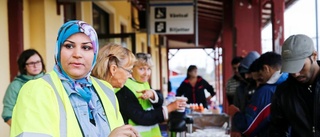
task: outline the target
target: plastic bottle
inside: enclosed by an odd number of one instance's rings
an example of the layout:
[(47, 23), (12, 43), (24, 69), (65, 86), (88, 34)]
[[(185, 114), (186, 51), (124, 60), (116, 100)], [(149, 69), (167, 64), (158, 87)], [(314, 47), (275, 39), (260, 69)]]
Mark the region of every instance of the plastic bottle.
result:
[(199, 108), (199, 112), (202, 112), (200, 113), (204, 112), (204, 108), (202, 103), (200, 103)]
[(190, 104), (187, 104), (186, 107), (185, 112), (187, 115), (192, 113), (191, 107)]
[(195, 105), (195, 111), (199, 112), (199, 107), (197, 103), (193, 104)]
[(215, 100), (213, 103), (212, 101), (212, 113), (217, 114), (221, 113), (220, 112), (220, 109), (218, 104)]

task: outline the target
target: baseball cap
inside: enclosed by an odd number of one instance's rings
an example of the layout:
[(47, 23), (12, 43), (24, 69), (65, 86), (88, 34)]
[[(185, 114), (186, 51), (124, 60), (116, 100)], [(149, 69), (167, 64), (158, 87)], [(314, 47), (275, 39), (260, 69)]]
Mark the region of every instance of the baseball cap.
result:
[(239, 73), (248, 73), (250, 65), (257, 59), (261, 56), (260, 55), (257, 51), (252, 51), (248, 53), (240, 63), (239, 69)]
[(312, 54), (315, 50), (313, 40), (309, 37), (305, 35), (301, 34), (296, 34), (298, 35), (293, 35), (286, 39), (283, 45), (282, 46), (282, 54), (281, 52), (282, 58), (282, 66), (281, 70), (282, 72), (295, 73), (299, 72), (303, 67), (306, 58), (312, 55)]

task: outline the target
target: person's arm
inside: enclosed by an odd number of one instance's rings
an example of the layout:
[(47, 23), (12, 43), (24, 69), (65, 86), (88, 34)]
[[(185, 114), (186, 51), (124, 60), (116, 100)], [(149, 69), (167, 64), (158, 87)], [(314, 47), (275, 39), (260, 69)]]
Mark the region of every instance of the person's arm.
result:
[(211, 97), (213, 97), (216, 93), (215, 94), (213, 86), (209, 84), (206, 80), (203, 79), (203, 84), (206, 90), (210, 93)]
[(224, 94), (225, 94), (228, 102), (228, 106), (229, 105), (233, 104), (233, 97), (235, 94), (236, 87), (235, 89), (234, 87), (234, 91), (231, 91), (231, 80), (230, 78), (227, 82)]
[(158, 107), (162, 107), (164, 99), (163, 100), (163, 95), (159, 92), (154, 90), (154, 92), (153, 92), (155, 95), (157, 99), (157, 102), (153, 102), (150, 100), (153, 106), (153, 107), (157, 108)]
[(165, 121), (164, 116), (162, 112), (163, 107), (158, 107), (153, 110), (143, 110), (143, 109), (135, 95), (125, 86), (123, 88), (116, 93), (119, 103), (121, 114), (122, 114), (125, 121), (127, 124), (127, 120), (130, 119), (134, 122), (139, 125), (145, 125), (147, 126), (156, 124)]
[(2, 117), (5, 122), (10, 126), (11, 126), (12, 111), (13, 111), (14, 106), (15, 106), (19, 91), (22, 85), (23, 84), (17, 81), (13, 81), (8, 87), (6, 91), (5, 95), (3, 99), (3, 106)]
[(245, 112), (238, 112), (234, 114), (232, 121), (234, 122), (234, 126), (242, 132), (247, 136), (254, 136), (266, 128), (268, 124), (270, 116), (270, 109), (271, 99), (273, 95), (272, 88), (267, 86), (259, 88), (252, 96), (250, 104), (246, 105)]
[(271, 115), (269, 135), (273, 137), (282, 137), (286, 136), (286, 135), (288, 131), (288, 122), (283, 114), (283, 109), (281, 104), (282, 100), (281, 102), (282, 96), (281, 98), (280, 93), (283, 91), (281, 90), (286, 88), (277, 88), (277, 89), (273, 98), (271, 105)]
[[(236, 89), (236, 91), (234, 95), (233, 101), (233, 105), (237, 107), (241, 106), (240, 105), (240, 101), (241, 95), (243, 92), (242, 93), (243, 89), (242, 86), (238, 86)], [(236, 128), (234, 121), (231, 121), (231, 135), (233, 134), (235, 135), (239, 135), (237, 136), (241, 135), (241, 134), (240, 130)], [(231, 118), (233, 117), (231, 116), (230, 116)]]
[(159, 92), (161, 91), (156, 91), (152, 89), (147, 89), (149, 90), (135, 91), (142, 94), (139, 98), (141, 98), (145, 100), (149, 100), (151, 104), (155, 107), (161, 107), (163, 103), (163, 97), (161, 93)]
[(243, 94), (243, 90), (244, 90), (242, 85), (239, 85), (236, 89), (236, 91), (233, 98), (233, 105), (237, 106), (235, 107), (240, 107), (240, 100), (242, 97), (244, 93)]
[(11, 126), (12, 121), (11, 117), (10, 119), (5, 122), (10, 126)]
[(230, 78), (227, 82), (226, 87), (226, 94), (229, 93), (230, 93), (230, 84), (231, 80)]

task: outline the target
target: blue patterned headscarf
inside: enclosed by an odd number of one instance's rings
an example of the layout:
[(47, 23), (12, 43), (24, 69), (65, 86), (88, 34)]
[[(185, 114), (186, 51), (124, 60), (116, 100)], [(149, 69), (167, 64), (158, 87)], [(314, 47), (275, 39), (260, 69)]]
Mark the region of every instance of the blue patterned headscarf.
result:
[(91, 71), (96, 63), (96, 59), (98, 54), (98, 38), (96, 32), (93, 27), (83, 21), (73, 20), (74, 21), (69, 21), (64, 24), (59, 30), (56, 44), (55, 57), (56, 65), (58, 65), (64, 75), (68, 77), (67, 75), (62, 68), (60, 60), (60, 56), (61, 47), (66, 40), (68, 38), (72, 35), (78, 33), (83, 33), (87, 35), (90, 39), (92, 43), (94, 52), (94, 58), (90, 72), (92, 72)]
[[(98, 38), (96, 32), (93, 27), (86, 23), (82, 21), (77, 20), (73, 20), (67, 22), (61, 26), (59, 30), (56, 44), (55, 55), (55, 63), (54, 70), (58, 75), (64, 85), (66, 89), (71, 88), (71, 89), (76, 91), (77, 92), (88, 102), (90, 101), (91, 97), (92, 83), (90, 79), (90, 75), (91, 71), (96, 63), (96, 59), (98, 54), (98, 47), (99, 49)], [(75, 80), (70, 77), (66, 74), (65, 70), (63, 70), (61, 63), (61, 48), (64, 42), (71, 36), (77, 33), (83, 33), (89, 37), (93, 46), (94, 56), (92, 64), (91, 69), (85, 77), (81, 79)]]

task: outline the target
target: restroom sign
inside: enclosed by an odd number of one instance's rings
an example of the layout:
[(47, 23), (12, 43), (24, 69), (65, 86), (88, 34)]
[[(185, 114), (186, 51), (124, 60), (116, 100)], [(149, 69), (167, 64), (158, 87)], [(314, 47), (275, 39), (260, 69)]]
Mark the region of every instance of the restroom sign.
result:
[(150, 5), (150, 13), (149, 17), (150, 21), (150, 33), (155, 34), (193, 34), (194, 32), (194, 7), (193, 3), (153, 3), (151, 4)]

